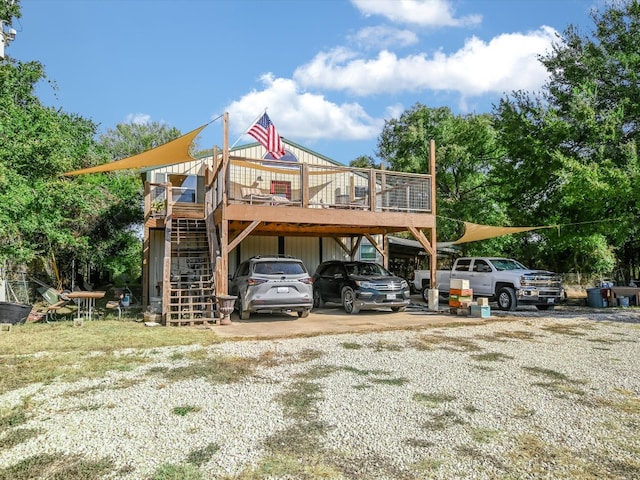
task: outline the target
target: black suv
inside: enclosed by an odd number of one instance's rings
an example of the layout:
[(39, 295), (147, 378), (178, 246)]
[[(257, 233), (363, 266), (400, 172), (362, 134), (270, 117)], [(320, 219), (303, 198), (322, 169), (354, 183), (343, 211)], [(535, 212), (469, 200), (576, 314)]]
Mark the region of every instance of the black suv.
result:
[(302, 318), (307, 317), (312, 307), (312, 280), (306, 268), (301, 260), (289, 257), (271, 256), (255, 256), (241, 263), (229, 283), (229, 293), (238, 297), (236, 301), (236, 307), (242, 320), (248, 320), (251, 313), (258, 312), (263, 313), (295, 311)]
[(313, 295), (314, 307), (323, 307), (325, 302), (341, 303), (347, 313), (354, 314), (365, 309), (390, 308), (394, 312), (403, 311), (410, 302), (410, 293), (408, 284), (405, 279), (393, 275), (381, 265), (375, 263), (358, 261), (346, 261), (330, 260), (319, 265), (313, 277)]

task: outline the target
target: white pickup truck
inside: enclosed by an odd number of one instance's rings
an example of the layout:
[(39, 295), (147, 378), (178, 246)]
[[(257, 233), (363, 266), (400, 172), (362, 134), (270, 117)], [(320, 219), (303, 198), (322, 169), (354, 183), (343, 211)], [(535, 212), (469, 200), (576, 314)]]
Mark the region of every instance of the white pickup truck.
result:
[[(436, 287), (442, 295), (447, 296), (449, 292), (451, 278), (469, 280), (469, 286), (473, 291), (474, 297), (486, 297), (497, 302), (499, 309), (509, 311), (515, 310), (518, 305), (534, 305), (540, 310), (547, 310), (564, 300), (564, 292), (561, 275), (552, 272), (529, 269), (515, 260), (506, 258), (482, 257), (461, 257), (456, 260), (451, 271), (447, 270), (437, 270), (436, 275)], [(423, 299), (428, 302), (428, 289), (431, 288), (430, 275), (429, 270), (415, 270), (414, 287), (422, 292)]]

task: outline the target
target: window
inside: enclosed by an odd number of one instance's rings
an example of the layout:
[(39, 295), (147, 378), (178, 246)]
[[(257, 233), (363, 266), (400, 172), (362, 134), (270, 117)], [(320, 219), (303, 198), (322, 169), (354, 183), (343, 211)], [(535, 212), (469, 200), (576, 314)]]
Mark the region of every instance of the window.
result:
[(460, 259), (456, 265), (456, 271), (468, 271), (471, 263), (471, 259)]
[(487, 262), (483, 260), (477, 259), (479, 260), (475, 260), (473, 267), (473, 271), (476, 272), (490, 272), (491, 270)]
[(375, 247), (372, 245), (361, 245), (360, 248), (360, 259), (365, 260), (374, 260), (377, 258), (376, 251)]
[(172, 185), (173, 202), (188, 203), (195, 203), (196, 199), (197, 177), (194, 175), (189, 175), (169, 174), (169, 181)]
[(291, 200), (291, 183), (288, 181), (271, 180), (271, 184), (270, 193), (273, 195), (283, 196), (290, 200)]
[(333, 277), (336, 275), (344, 275), (344, 271), (342, 265), (340, 264), (330, 264), (325, 270), (322, 274), (323, 275), (329, 277)]

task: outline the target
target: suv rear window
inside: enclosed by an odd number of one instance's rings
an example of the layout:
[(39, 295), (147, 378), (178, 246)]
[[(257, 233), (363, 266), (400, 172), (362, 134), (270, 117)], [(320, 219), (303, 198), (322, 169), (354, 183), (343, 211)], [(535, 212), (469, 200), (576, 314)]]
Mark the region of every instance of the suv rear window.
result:
[(283, 274), (294, 275), (307, 273), (304, 267), (301, 263), (295, 262), (282, 262), (275, 261), (271, 262), (259, 262), (254, 265), (254, 273), (259, 274), (273, 275), (278, 274)]

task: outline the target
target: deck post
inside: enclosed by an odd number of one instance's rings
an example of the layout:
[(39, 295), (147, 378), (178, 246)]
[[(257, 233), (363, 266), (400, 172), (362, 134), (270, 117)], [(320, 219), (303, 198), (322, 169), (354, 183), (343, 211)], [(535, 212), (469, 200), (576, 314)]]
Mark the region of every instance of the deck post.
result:
[(436, 167), (435, 146), (435, 142), (432, 138), (430, 141), (430, 163), (431, 185), (431, 214), (434, 218), (433, 226), (430, 230), (430, 241), (432, 250), (430, 257), (430, 278), (432, 279), (430, 287), (432, 289), (437, 287), (437, 280), (436, 276), (437, 266), (436, 226), (437, 222), (436, 213), (436, 196), (437, 192), (436, 187)]

